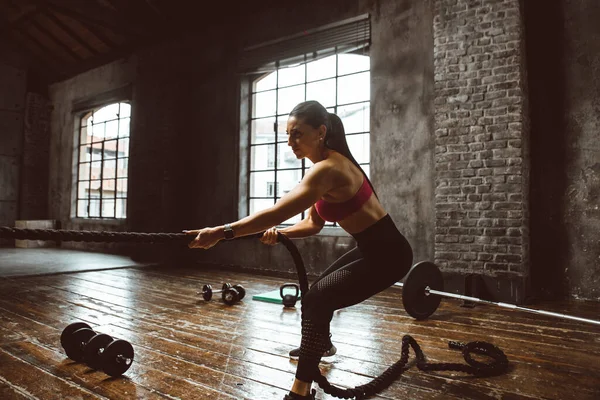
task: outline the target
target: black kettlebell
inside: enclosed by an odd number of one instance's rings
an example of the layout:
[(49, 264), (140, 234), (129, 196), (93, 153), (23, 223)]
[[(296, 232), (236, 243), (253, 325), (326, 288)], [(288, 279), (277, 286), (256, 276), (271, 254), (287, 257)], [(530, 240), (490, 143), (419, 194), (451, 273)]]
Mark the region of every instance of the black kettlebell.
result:
[[(300, 290), (298, 285), (294, 283), (286, 283), (280, 286), (280, 295), (283, 301), (283, 305), (286, 307), (294, 307), (298, 299)], [(284, 294), (284, 289), (286, 289), (287, 288), (294, 288), (295, 290), (295, 294)]]

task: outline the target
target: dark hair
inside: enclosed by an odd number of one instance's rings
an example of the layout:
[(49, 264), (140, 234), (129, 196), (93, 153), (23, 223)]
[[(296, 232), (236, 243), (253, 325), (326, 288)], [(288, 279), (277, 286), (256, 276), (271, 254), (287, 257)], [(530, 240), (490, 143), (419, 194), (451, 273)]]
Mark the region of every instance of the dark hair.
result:
[(316, 129), (323, 125), (327, 128), (325, 139), (325, 146), (340, 153), (350, 160), (363, 174), (372, 187), (371, 182), (362, 168), (351, 153), (346, 140), (344, 127), (342, 121), (336, 114), (328, 112), (323, 105), (316, 101), (312, 100), (300, 103), (290, 112), (289, 116), (294, 117), (300, 120)]

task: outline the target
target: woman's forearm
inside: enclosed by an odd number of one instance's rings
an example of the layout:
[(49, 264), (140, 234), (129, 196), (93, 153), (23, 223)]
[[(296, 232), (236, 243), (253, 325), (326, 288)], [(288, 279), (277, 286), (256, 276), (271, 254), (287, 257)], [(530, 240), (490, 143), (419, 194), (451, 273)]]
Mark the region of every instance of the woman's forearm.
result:
[(293, 225), (282, 229), (277, 230), (290, 238), (301, 238), (310, 236), (314, 235), (319, 232), (321, 228), (308, 219), (304, 219)]
[[(283, 222), (281, 219), (284, 218), (275, 213), (264, 210), (241, 219), (231, 224), (235, 237), (240, 237), (262, 232)], [(310, 236), (316, 234), (321, 230), (319, 226), (316, 225), (306, 218), (292, 226), (280, 229), (278, 230), (290, 238), (298, 238)], [(222, 229), (224, 227), (218, 227)]]
[(262, 232), (283, 222), (282, 217), (273, 212), (268, 212), (268, 210), (263, 210), (241, 219), (231, 224), (233, 230), (236, 237), (251, 235), (253, 234)]

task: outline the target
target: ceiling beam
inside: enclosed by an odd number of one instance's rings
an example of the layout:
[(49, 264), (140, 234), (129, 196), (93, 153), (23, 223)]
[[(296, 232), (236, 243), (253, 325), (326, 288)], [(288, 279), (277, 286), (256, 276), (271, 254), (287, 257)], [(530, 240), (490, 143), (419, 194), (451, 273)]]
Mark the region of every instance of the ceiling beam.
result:
[(59, 46), (66, 53), (73, 59), (76, 61), (79, 61), (83, 59), (80, 55), (73, 51), (64, 41), (60, 39), (51, 31), (47, 29), (43, 26), (36, 20), (31, 20), (30, 24), (45, 35), (48, 38)]
[(100, 6), (96, 3), (86, 1), (74, 0), (43, 0), (49, 9), (78, 20), (83, 23), (93, 24), (121, 35), (131, 37), (145, 36), (144, 28), (131, 23), (131, 21), (124, 20), (115, 12), (110, 11), (108, 8)]
[(43, 15), (55, 24), (69, 36), (76, 40), (79, 44), (85, 48), (94, 56), (99, 54), (99, 51), (92, 46), (86, 41), (81, 38), (81, 36), (70, 27), (57, 17), (50, 11), (43, 9)]

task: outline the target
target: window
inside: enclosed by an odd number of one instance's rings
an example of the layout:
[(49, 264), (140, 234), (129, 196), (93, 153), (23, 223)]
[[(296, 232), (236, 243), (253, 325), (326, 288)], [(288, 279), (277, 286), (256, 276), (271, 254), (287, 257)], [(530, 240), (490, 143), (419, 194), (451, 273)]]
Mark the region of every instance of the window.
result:
[[(252, 81), (250, 94), (251, 114), (249, 121), (249, 153), (250, 165), (248, 180), (248, 210), (250, 214), (270, 207), (298, 183), (312, 164), (309, 159), (297, 160), (287, 145), (286, 127), (288, 115), (295, 105), (306, 100), (317, 100), (332, 112), (338, 114), (343, 121), (350, 150), (369, 176), (370, 148), (370, 60), (368, 55), (356, 54), (334, 54), (328, 57), (287, 68), (279, 68)], [(304, 212), (284, 222), (292, 225), (306, 216)]]
[(79, 129), (76, 216), (84, 218), (97, 218), (120, 219), (126, 218), (127, 191), (128, 185), (129, 138), (131, 106), (127, 103), (121, 102), (108, 105), (85, 113), (80, 119)]

